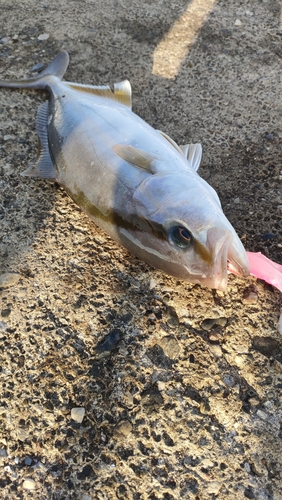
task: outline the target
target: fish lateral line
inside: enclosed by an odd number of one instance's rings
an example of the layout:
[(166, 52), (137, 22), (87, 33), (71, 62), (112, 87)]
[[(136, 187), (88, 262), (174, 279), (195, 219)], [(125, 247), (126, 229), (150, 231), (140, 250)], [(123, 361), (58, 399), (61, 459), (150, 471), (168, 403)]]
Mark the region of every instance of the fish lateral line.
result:
[(162, 241), (167, 239), (167, 234), (161, 224), (155, 223), (144, 218), (140, 218), (133, 214), (131, 216), (133, 220), (127, 219), (116, 211), (109, 211), (107, 214), (98, 209), (76, 185), (74, 192), (64, 186), (69, 195), (81, 209), (82, 208), (95, 222), (95, 218), (99, 220), (120, 228), (137, 232), (148, 232), (148, 228), (150, 228), (150, 232), (156, 237)]

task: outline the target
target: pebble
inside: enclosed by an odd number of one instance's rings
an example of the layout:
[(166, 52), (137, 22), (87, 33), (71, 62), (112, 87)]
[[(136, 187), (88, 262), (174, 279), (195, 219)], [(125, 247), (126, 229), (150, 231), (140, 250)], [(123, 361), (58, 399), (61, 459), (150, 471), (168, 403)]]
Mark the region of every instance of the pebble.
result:
[(23, 488), (29, 490), (35, 490), (36, 488), (36, 484), (34, 480), (32, 479), (26, 479), (23, 483)]
[(257, 412), (257, 416), (263, 420), (267, 420), (268, 418), (268, 414), (262, 411), (263, 410), (258, 410)]
[(82, 423), (83, 419), (85, 415), (85, 409), (86, 408), (82, 407), (71, 408), (71, 417), (74, 421), (78, 423)]
[(5, 135), (3, 137), (4, 141), (13, 140), (15, 139), (15, 136), (10, 134)]
[(222, 357), (222, 350), (220, 346), (218, 345), (210, 345), (209, 348), (210, 352), (216, 357), (218, 357), (216, 358)]
[(206, 468), (210, 468), (214, 467), (214, 464), (210, 459), (206, 458), (201, 461), (201, 467), (202, 467), (206, 469)]
[(218, 341), (222, 338), (221, 334), (216, 332), (213, 332), (209, 334), (209, 340), (212, 341)]
[(236, 383), (235, 379), (230, 375), (230, 374), (226, 373), (222, 375), (222, 380), (226, 386), (230, 387), (234, 387)]
[(9, 42), (10, 41), (10, 37), (3, 37), (0, 42), (0, 43), (5, 44)]
[(103, 357), (110, 354), (110, 353), (117, 345), (121, 339), (121, 331), (117, 329), (111, 332), (104, 337), (97, 345), (95, 350), (99, 357)]
[(25, 465), (30, 466), (32, 463), (32, 459), (30, 457), (26, 457), (24, 461)]
[(50, 35), (46, 33), (42, 33), (44, 34), (39, 35), (37, 39), (37, 40), (42, 41), (46, 40), (48, 39)]
[(205, 400), (202, 400), (200, 404), (200, 413), (203, 414), (210, 414), (211, 409), (210, 408), (209, 402), (206, 398)]
[(7, 456), (7, 453), (5, 448), (0, 448), (0, 458), (3, 458)]
[(221, 487), (221, 483), (217, 481), (213, 481), (209, 483), (208, 484), (206, 490), (207, 493), (211, 495), (211, 494), (218, 495), (220, 491)]
[(251, 468), (249, 463), (247, 462), (245, 462), (244, 465), (245, 470), (249, 473), (251, 472)]
[(207, 331), (211, 330), (214, 326), (218, 326), (225, 327), (227, 323), (227, 318), (223, 317), (218, 317), (220, 318), (208, 318), (204, 320), (203, 321), (201, 324), (201, 328)]
[(277, 328), (278, 332), (282, 335), (282, 310), (278, 321)]
[(160, 342), (160, 344), (166, 356), (167, 356), (171, 359), (175, 359), (179, 357), (180, 351), (180, 347), (177, 341), (174, 337), (170, 336), (165, 336)]
[(234, 199), (234, 203), (236, 204), (240, 204), (240, 199), (241, 198), (237, 197)]
[(80, 496), (81, 500), (92, 500), (92, 496), (91, 498), (88, 494), (83, 494), (81, 498)]
[(114, 432), (116, 436), (125, 437), (132, 431), (133, 427), (131, 423), (127, 420), (121, 420), (116, 426)]
[(14, 273), (2, 273), (4, 274), (0, 275), (0, 287), (4, 288), (15, 285), (19, 280), (21, 276), (20, 274)]
[(150, 281), (149, 285), (149, 289), (151, 290), (156, 287), (157, 283), (157, 281), (153, 278), (151, 278)]
[(262, 240), (264, 241), (268, 241), (268, 240), (277, 238), (277, 235), (273, 233), (269, 232), (271, 233), (266, 233), (262, 236)]
[(252, 288), (246, 288), (243, 295), (243, 300), (242, 300), (244, 304), (251, 304), (256, 303), (258, 299), (258, 295), (256, 291), (251, 289)]
[(238, 27), (242, 25), (243, 24), (241, 20), (240, 19), (236, 19), (235, 23), (233, 24)]

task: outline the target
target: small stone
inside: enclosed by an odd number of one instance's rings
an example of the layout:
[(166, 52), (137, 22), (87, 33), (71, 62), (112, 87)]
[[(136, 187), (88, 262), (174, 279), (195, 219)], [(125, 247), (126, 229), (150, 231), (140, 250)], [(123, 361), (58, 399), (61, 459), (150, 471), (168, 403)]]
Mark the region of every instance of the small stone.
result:
[(249, 487), (245, 489), (244, 494), (245, 497), (249, 499), (254, 499), (256, 498), (253, 490), (249, 485)]
[(149, 289), (151, 290), (156, 287), (157, 283), (155, 279), (153, 278), (151, 278), (150, 281), (149, 285)]
[(80, 498), (82, 499), (80, 500), (92, 500), (92, 497), (91, 497), (87, 494), (84, 493)]
[(240, 204), (240, 199), (241, 198), (237, 197), (234, 199), (234, 203), (236, 204)]
[(258, 410), (257, 412), (257, 416), (263, 420), (268, 420), (268, 414), (262, 411), (263, 410)]
[(247, 462), (245, 462), (244, 465), (245, 470), (249, 473), (251, 472), (251, 468), (249, 463)]
[(26, 479), (23, 483), (23, 488), (29, 490), (35, 490), (36, 488), (36, 484), (34, 480), (32, 479)]
[(15, 138), (15, 136), (10, 134), (5, 135), (3, 137), (4, 141), (14, 140)]
[(227, 373), (222, 375), (222, 380), (226, 386), (230, 387), (234, 387), (236, 383), (236, 382), (232, 376), (229, 374)]
[(81, 407), (71, 408), (71, 417), (74, 421), (78, 423), (82, 423), (83, 419), (85, 415), (85, 408)]
[(208, 331), (212, 329), (212, 328), (215, 324), (215, 319), (213, 318), (208, 318), (204, 320), (203, 321), (201, 324), (201, 328), (206, 331)]
[(236, 19), (235, 23), (233, 24), (237, 27), (238, 27), (242, 25), (243, 24), (241, 20), (240, 19)]
[(214, 467), (214, 463), (210, 460), (208, 458), (201, 460), (201, 467), (205, 468), (205, 469)]
[(207, 331), (211, 330), (214, 326), (218, 326), (225, 327), (227, 323), (227, 318), (223, 317), (220, 317), (216, 318), (208, 318), (204, 320), (203, 321), (201, 324), (201, 328)]
[(175, 359), (179, 357), (180, 351), (180, 347), (176, 339), (172, 336), (165, 336), (165, 337), (161, 339), (160, 344), (166, 356), (167, 356), (171, 359)]
[(255, 407), (259, 405), (260, 403), (259, 399), (256, 399), (254, 396), (253, 398), (249, 398), (248, 401), (251, 406)]
[(133, 427), (131, 423), (127, 420), (121, 420), (116, 426), (114, 432), (116, 436), (122, 437), (126, 437), (132, 431)]
[(4, 274), (0, 275), (0, 287), (4, 288), (15, 285), (19, 280), (21, 276), (19, 275), (21, 274), (13, 273), (2, 273)]
[(5, 448), (0, 448), (0, 458), (3, 458), (7, 456), (7, 453)]
[(278, 332), (282, 335), (282, 311), (281, 313), (278, 321), (277, 328)]
[(98, 355), (99, 358), (101, 358), (109, 355), (111, 351), (115, 348), (116, 348), (122, 337), (121, 331), (117, 329), (116, 329), (114, 330), (113, 330), (102, 339), (97, 345), (95, 350)]
[(38, 36), (37, 40), (42, 41), (44, 41), (48, 39), (50, 35), (46, 33), (44, 33)]
[(220, 333), (216, 332), (213, 332), (209, 334), (209, 340), (214, 342), (219, 341), (222, 337)]
[(222, 357), (222, 350), (220, 346), (218, 345), (211, 345), (210, 344), (209, 349), (214, 356), (218, 358), (221, 357)]
[(256, 291), (251, 287), (249, 287), (244, 290), (243, 299), (243, 303), (246, 304), (251, 304), (256, 303), (258, 299), (258, 295)]
[(267, 241), (272, 239), (276, 239), (277, 238), (277, 234), (270, 232), (269, 233), (265, 233), (262, 237), (263, 242), (264, 241)]
[(208, 484), (206, 490), (207, 493), (211, 495), (211, 494), (218, 495), (220, 491), (221, 487), (221, 483), (217, 481), (213, 481), (209, 483)]
[(10, 37), (3, 37), (0, 42), (0, 43), (5, 44), (9, 42), (10, 41)]
[(211, 410), (209, 402), (207, 399), (205, 399), (200, 402), (200, 413), (203, 414), (209, 414)]
[(26, 457), (24, 461), (25, 465), (30, 466), (32, 463), (32, 459), (30, 457)]

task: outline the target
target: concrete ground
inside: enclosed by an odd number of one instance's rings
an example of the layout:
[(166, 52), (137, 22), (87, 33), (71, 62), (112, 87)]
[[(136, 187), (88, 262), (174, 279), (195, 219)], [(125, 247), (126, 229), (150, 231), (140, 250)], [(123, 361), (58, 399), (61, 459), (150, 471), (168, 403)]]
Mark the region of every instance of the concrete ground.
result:
[[(226, 293), (216, 292), (169, 278), (128, 254), (92, 223), (57, 185), (19, 175), (36, 156), (37, 144), (35, 129), (36, 108), (45, 99), (42, 93), (0, 89), (1, 244), (1, 300), (0, 483), (2, 499), (107, 500), (240, 499), (275, 500), (282, 499), (281, 464), (282, 415), (281, 406), (282, 370), (282, 339), (276, 328), (282, 305), (281, 292), (252, 277), (243, 280), (231, 275)], [(71, 55), (66, 79), (82, 83), (105, 84), (128, 78), (133, 86), (133, 110), (153, 126), (166, 132), (178, 143), (202, 142), (203, 160), (199, 172), (218, 192), (223, 208), (248, 250), (261, 252), (282, 264), (281, 68), (282, 42), (281, 12), (279, 0), (170, 0), (80, 0), (10, 0), (0, 2), (0, 79), (22, 78), (38, 63), (47, 63), (64, 48)]]

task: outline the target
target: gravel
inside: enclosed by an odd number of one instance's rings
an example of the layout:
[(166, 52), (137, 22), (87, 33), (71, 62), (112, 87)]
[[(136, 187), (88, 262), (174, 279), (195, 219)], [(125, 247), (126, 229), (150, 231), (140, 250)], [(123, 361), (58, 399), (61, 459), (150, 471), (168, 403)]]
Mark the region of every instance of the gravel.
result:
[[(241, 279), (231, 275), (226, 293), (217, 292), (167, 277), (134, 258), (94, 226), (62, 190), (52, 183), (23, 177), (19, 174), (37, 157), (35, 119), (37, 107), (46, 99), (44, 93), (0, 89), (0, 175), (1, 240), (0, 245), (1, 304), (0, 479), (2, 499), (67, 500), (117, 500), (239, 499), (276, 500), (282, 498), (281, 425), (282, 349), (278, 323), (282, 308), (282, 293), (254, 277)], [(249, 251), (259, 251), (281, 264), (282, 233), (281, 152), (281, 44), (280, 3), (276, 0), (263, 0), (209, 1), (210, 10), (204, 22), (198, 21), (207, 4), (193, 3), (195, 16), (187, 11), (187, 0), (142, 2), (136, 0), (85, 2), (50, 0), (46, 3), (14, 0), (1, 6), (0, 33), (1, 78), (22, 78), (49, 62), (61, 49), (69, 50), (71, 63), (66, 76), (69, 81), (110, 85), (127, 77), (133, 85), (133, 111), (181, 144), (202, 142), (203, 159), (199, 172), (218, 192), (224, 211)], [(186, 26), (178, 37), (175, 52), (169, 35), (170, 51), (166, 52), (165, 37), (173, 26)], [(187, 45), (188, 28), (194, 36)], [(188, 51), (181, 61), (181, 47)]]

